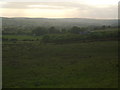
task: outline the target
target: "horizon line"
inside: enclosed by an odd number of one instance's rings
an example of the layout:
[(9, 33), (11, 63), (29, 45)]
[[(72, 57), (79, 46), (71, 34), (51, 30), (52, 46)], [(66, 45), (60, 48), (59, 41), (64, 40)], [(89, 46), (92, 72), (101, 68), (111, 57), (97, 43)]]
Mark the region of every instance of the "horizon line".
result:
[(93, 19), (106, 20), (110, 20), (115, 19), (113, 20), (118, 20), (120, 18), (85, 18), (73, 17), (69, 18), (71, 17), (67, 18), (68, 17), (64, 18), (58, 17), (59, 18), (55, 18), (47, 17), (49, 18), (45, 17), (0, 17), (1, 18), (37, 18), (50, 19)]

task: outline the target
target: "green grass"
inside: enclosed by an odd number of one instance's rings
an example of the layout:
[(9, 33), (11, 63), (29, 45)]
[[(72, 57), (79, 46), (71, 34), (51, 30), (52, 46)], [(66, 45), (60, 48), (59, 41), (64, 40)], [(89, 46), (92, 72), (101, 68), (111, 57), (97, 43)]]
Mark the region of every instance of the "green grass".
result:
[(94, 30), (94, 32), (118, 32), (119, 31), (118, 28), (110, 28), (106, 29)]
[(80, 43), (62, 44), (43, 44), (39, 42), (33, 42), (28, 42), (27, 43), (23, 42), (19, 42), (8, 44), (3, 42), (3, 88), (5, 87), (12, 88), (44, 88), (75, 88), (117, 88), (118, 82), (118, 76), (117, 78), (118, 69), (117, 65), (118, 53), (117, 51), (118, 47), (118, 42), (116, 41), (100, 41), (84, 43)]
[(42, 37), (41, 36), (37, 36), (25, 35), (3, 35), (2, 37), (7, 39), (11, 39), (24, 40), (32, 40), (41, 39)]

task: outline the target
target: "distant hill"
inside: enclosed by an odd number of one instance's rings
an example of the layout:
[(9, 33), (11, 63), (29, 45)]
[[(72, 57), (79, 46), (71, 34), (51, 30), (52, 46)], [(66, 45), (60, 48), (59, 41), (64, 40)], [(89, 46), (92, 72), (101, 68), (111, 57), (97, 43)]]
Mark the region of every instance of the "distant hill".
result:
[(2, 23), (4, 28), (4, 26), (17, 27), (15, 26), (19, 27), (17, 26), (22, 27), (37, 27), (35, 26), (48, 27), (53, 26), (61, 28), (62, 26), (62, 28), (65, 27), (65, 28), (67, 27), (78, 26), (82, 27), (91, 26), (100, 26), (104, 25), (117, 26), (118, 24), (118, 20), (116, 19), (108, 19), (110, 20), (102, 19), (95, 19), (79, 18), (10, 18), (2, 17)]

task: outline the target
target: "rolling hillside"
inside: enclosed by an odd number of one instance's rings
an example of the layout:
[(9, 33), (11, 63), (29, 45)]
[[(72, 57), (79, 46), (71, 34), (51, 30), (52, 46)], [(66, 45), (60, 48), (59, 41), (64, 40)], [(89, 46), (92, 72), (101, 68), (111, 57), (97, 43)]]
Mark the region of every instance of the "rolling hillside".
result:
[(88, 26), (100, 26), (104, 25), (117, 26), (118, 24), (118, 20), (114, 19), (107, 20), (95, 19), (79, 18), (53, 18), (55, 19), (51, 18), (2, 18), (2, 22), (3, 26), (12, 26), (17, 27), (15, 26), (29, 27), (27, 26), (31, 27), (35, 27), (37, 26), (48, 27), (53, 26), (61, 28), (62, 27), (66, 27), (64, 28), (75, 26), (85, 27)]

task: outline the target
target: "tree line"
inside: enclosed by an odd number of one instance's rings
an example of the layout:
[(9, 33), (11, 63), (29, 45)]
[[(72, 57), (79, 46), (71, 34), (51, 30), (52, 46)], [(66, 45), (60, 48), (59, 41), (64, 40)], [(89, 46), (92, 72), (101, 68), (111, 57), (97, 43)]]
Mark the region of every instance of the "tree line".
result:
[(93, 28), (89, 27), (84, 27), (74, 26), (70, 28), (62, 28), (62, 29), (54, 27), (55, 26), (48, 27), (50, 28), (40, 27), (26, 28), (20, 29), (22, 28), (17, 27), (19, 28), (13, 27), (3, 27), (2, 34), (5, 35), (28, 35), (39, 36), (47, 34), (59, 34), (68, 33), (79, 34), (83, 34), (87, 33), (92, 30), (98, 30), (103, 29), (104, 30), (108, 28), (114, 28), (110, 26), (106, 26), (104, 25), (102, 26), (94, 26)]

